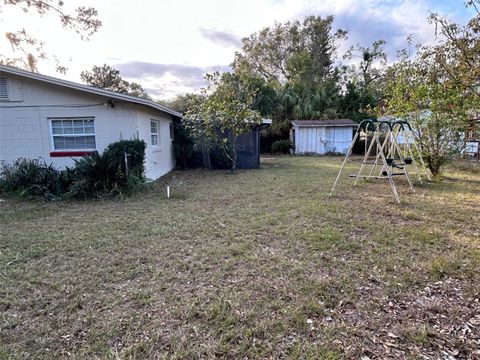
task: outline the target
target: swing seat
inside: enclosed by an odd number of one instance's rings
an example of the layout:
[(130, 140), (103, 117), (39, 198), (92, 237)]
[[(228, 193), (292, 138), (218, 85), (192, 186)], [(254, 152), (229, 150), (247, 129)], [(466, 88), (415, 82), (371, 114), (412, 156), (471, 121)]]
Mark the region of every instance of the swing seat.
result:
[[(405, 175), (404, 173), (391, 173), (392, 176), (398, 176)], [(387, 171), (383, 170), (381, 175), (387, 177), (388, 175)]]
[(408, 165), (412, 164), (413, 160), (411, 157), (407, 157), (403, 160), (406, 162), (404, 163)]
[(406, 165), (403, 163), (395, 163), (394, 159), (392, 158), (386, 158), (386, 161), (387, 165), (392, 167), (393, 168), (403, 169), (403, 165)]

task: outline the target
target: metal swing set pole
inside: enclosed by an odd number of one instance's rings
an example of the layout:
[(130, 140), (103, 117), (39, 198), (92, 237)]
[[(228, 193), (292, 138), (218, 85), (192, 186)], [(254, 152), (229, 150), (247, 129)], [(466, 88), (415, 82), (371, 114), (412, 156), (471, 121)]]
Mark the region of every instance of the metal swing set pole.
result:
[(380, 138), (381, 126), (383, 123), (374, 124), (371, 120), (366, 120), (361, 122), (357, 128), (357, 130), (344, 159), (341, 166), (331, 190), (329, 194), (329, 198), (333, 195), (344, 168), (352, 152), (354, 144), (355, 144), (359, 136), (360, 131), (363, 124), (366, 123), (366, 129), (368, 132), (368, 126), (373, 125), (374, 129), (374, 135), (372, 141), (365, 154), (359, 172), (353, 177), (356, 177), (355, 184), (357, 184), (358, 178), (368, 178), (372, 177), (377, 178), (385, 178), (385, 177), (366, 175), (361, 175), (364, 169), (373, 146), (376, 146), (377, 150), (376, 158), (374, 166), (375, 167), (379, 159), (381, 159), (387, 174), (386, 178), (388, 179), (394, 198), (397, 203), (400, 203), (400, 199), (394, 183), (392, 173), (387, 163), (383, 150), (389, 139), (392, 129), (390, 123), (385, 123), (388, 125), (389, 129), (386, 137), (383, 143), (380, 142)]
[(356, 132), (354, 137), (348, 149), (345, 157), (343, 161), (340, 169), (338, 173), (332, 188), (329, 194), (329, 197), (331, 197), (333, 193), (340, 178), (341, 174), (348, 159), (351, 154), (354, 145), (359, 136), (360, 125), (359, 125)]
[[(394, 183), (392, 173), (387, 163), (386, 158), (383, 152), (384, 151), (380, 152), (380, 155), (384, 164), (385, 170), (387, 173), (387, 177), (394, 197), (397, 203), (400, 203), (400, 199)], [(381, 145), (379, 139), (377, 137), (377, 142), (380, 147)]]
[[(383, 152), (385, 147), (388, 143), (390, 128), (389, 131), (388, 130), (387, 135), (380, 148), (379, 150), (378, 146), (377, 144), (377, 149), (375, 161), (370, 171), (368, 176), (371, 177), (375, 169), (379, 164), (378, 163), (381, 157), (379, 152)], [(379, 177), (381, 174), (382, 170), (380, 170)]]
[[(406, 131), (402, 123), (401, 125), (402, 135), (404, 137), (406, 150), (405, 154), (411, 158), (412, 159), (412, 163), (414, 167), (417, 178), (420, 183), (422, 183), (422, 180), (420, 171), (411, 146), (409, 136), (409, 132)], [(410, 126), (407, 122), (406, 124), (410, 129)]]
[(361, 174), (364, 169), (366, 165), (372, 149), (375, 144), (376, 146), (376, 137), (378, 137), (377, 131), (375, 131), (371, 142), (366, 152), (365, 153), (364, 158), (362, 162), (361, 166), (355, 178), (354, 186), (356, 186), (360, 177), (364, 177)]
[[(412, 183), (407, 169), (407, 165), (404, 157), (398, 143), (398, 130), (397, 132), (393, 131), (392, 134), (392, 151), (393, 149), (392, 156), (394, 159), (395, 155), (395, 149), (397, 152), (400, 160), (403, 165), (403, 172), (406, 178), (410, 188), (414, 193), (416, 191), (415, 190)], [(399, 125), (399, 129), (403, 127), (403, 125), (400, 127)]]
[(412, 140), (413, 147), (414, 147), (420, 161), (421, 166), (423, 170), (424, 174), (428, 181), (431, 181), (431, 178), (429, 174), (428, 173), (426, 165), (424, 161), (417, 143), (415, 137), (415, 135), (409, 124), (408, 123), (409, 129), (408, 135), (411, 136)]
[[(365, 156), (360, 169), (356, 176), (355, 185), (356, 185), (359, 178), (385, 178), (385, 177), (366, 175), (361, 174), (365, 167), (366, 161), (370, 155), (375, 143), (377, 150), (380, 149), (376, 155), (376, 163), (378, 163), (378, 159), (382, 159), (383, 167), (387, 174), (386, 178), (388, 179), (394, 198), (397, 203), (400, 203), (400, 199), (393, 179), (393, 175), (388, 164), (385, 156), (383, 150), (388, 143), (391, 138), (392, 132), (392, 128), (390, 124), (385, 122), (382, 122), (375, 124), (375, 130), (373, 138), (371, 143)], [(388, 128), (385, 139), (382, 144), (380, 140), (381, 126), (387, 124)], [(393, 142), (390, 146), (389, 152), (394, 151), (395, 144)], [(373, 166), (376, 166), (375, 162)], [(373, 167), (371, 171), (373, 171)]]

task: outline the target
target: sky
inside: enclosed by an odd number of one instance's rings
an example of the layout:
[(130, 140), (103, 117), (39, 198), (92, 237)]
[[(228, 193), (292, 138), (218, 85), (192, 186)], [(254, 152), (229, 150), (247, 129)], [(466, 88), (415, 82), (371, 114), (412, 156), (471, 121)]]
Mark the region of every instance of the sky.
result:
[[(154, 99), (170, 99), (178, 94), (195, 91), (205, 85), (203, 75), (207, 72), (228, 70), (236, 51), (241, 50), (241, 39), (275, 23), (301, 19), (308, 15), (335, 16), (334, 27), (348, 30), (348, 39), (341, 43), (337, 51), (340, 58), (351, 45), (359, 44), (366, 46), (379, 39), (386, 40), (390, 61), (394, 60), (397, 49), (407, 48), (406, 36), (413, 34), (414, 43), (428, 44), (436, 41), (435, 28), (427, 22), (429, 12), (439, 12), (460, 23), (464, 23), (472, 15), (464, 6), (464, 0), (239, 0), (101, 0), (65, 0), (66, 7), (91, 6), (96, 8), (103, 25), (88, 41), (83, 41), (74, 32), (63, 29), (55, 16), (49, 14), (40, 17), (35, 12), (25, 13), (16, 7), (0, 5), (0, 33), (25, 29), (45, 41), (45, 49), (50, 58), (39, 63), (39, 72), (73, 81), (80, 82), (80, 71), (91, 69), (93, 65), (107, 64), (119, 69), (123, 79), (140, 83)], [(0, 35), (0, 51), (7, 56), (13, 51), (5, 38)], [(54, 54), (68, 70), (65, 75), (55, 72)]]

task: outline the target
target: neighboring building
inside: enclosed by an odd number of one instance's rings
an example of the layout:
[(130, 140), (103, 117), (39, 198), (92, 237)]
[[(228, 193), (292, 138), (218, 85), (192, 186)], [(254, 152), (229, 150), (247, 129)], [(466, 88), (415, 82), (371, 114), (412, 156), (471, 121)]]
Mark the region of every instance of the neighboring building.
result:
[(465, 141), (466, 139), (466, 154), (470, 156), (475, 158), (480, 161), (480, 114), (475, 114), (477, 115), (473, 116), (467, 129), (466, 136)]
[(296, 154), (315, 154), (322, 155), (328, 153), (346, 153), (353, 139), (353, 133), (359, 123), (349, 119), (334, 119), (332, 120), (296, 120), (292, 121), (292, 126), (290, 136), (291, 140), (294, 142)]
[(260, 168), (260, 134), (261, 130), (268, 127), (272, 123), (272, 119), (262, 119), (261, 124), (252, 126), (252, 130), (238, 137), (237, 142), (237, 168), (247, 169)]
[(110, 143), (123, 139), (141, 138), (147, 143), (145, 167), (147, 178), (155, 179), (174, 169), (175, 163), (172, 142), (173, 132), (172, 121), (183, 116), (179, 113), (152, 101), (104, 90), (6, 66), (0, 65), (0, 162), (12, 163), (20, 158), (42, 159), (58, 168), (74, 165), (74, 159), (96, 151), (102, 152)]

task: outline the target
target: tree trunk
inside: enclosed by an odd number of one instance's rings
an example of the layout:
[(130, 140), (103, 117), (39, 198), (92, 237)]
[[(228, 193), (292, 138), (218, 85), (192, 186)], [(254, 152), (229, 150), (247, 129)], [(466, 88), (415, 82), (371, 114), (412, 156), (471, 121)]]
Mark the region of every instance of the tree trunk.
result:
[(237, 152), (236, 145), (237, 137), (234, 137), (232, 140), (232, 154), (233, 158), (232, 163), (232, 172), (234, 175), (236, 171), (237, 157)]
[(233, 147), (232, 153), (233, 158), (232, 165), (232, 173), (235, 174), (236, 170), (237, 154), (236, 149), (235, 151), (235, 147)]
[(210, 154), (209, 149), (206, 145), (202, 144), (202, 153), (205, 169), (210, 170), (212, 169), (210, 158)]

